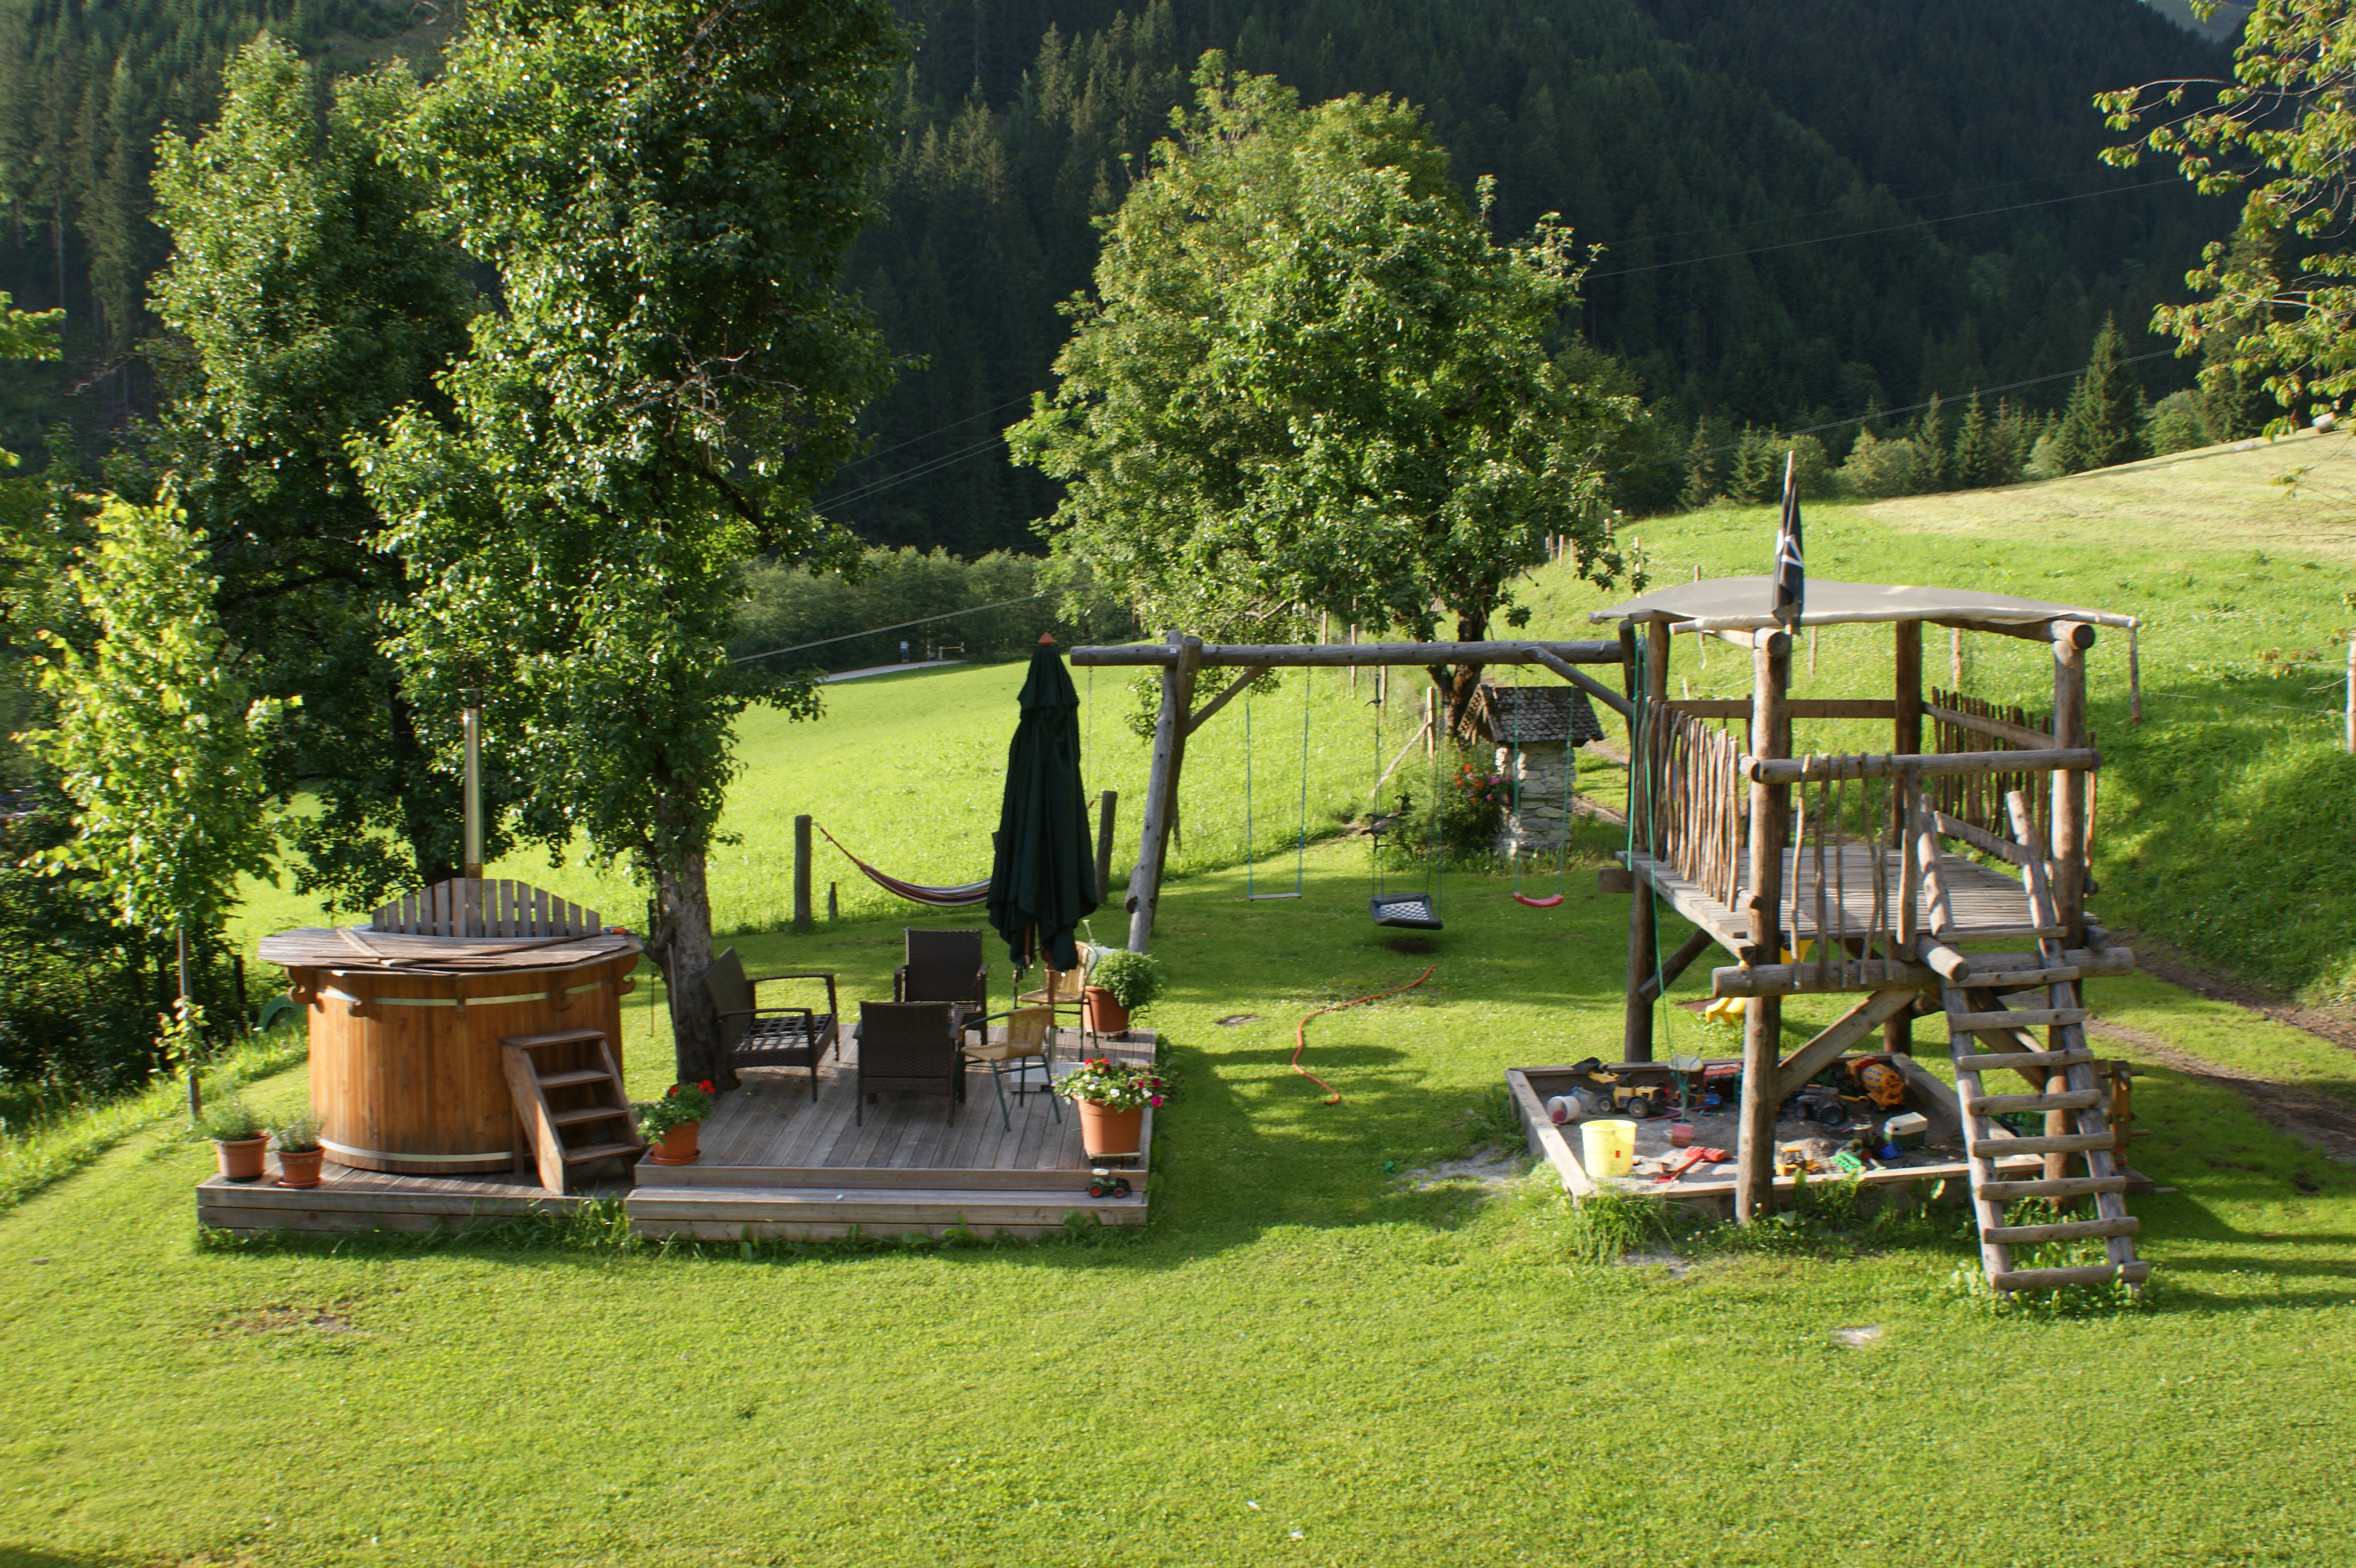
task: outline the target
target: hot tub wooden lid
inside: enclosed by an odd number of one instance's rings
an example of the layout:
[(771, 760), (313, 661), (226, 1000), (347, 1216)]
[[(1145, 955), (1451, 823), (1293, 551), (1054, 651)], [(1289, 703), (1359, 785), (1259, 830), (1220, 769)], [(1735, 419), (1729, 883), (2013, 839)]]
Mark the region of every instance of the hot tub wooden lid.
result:
[(447, 937), (349, 928), (311, 928), (283, 932), (263, 939), (257, 947), (258, 958), (284, 968), (411, 974), (466, 974), (565, 968), (583, 963), (635, 955), (643, 950), (638, 940), (626, 934), (585, 934), (530, 938)]

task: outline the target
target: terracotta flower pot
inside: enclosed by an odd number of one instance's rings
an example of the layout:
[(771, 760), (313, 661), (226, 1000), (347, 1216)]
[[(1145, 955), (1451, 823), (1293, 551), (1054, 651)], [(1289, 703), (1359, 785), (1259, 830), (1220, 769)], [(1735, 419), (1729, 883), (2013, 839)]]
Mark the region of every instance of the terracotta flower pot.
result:
[(1086, 1154), (1091, 1157), (1135, 1154), (1140, 1152), (1144, 1107), (1123, 1111), (1110, 1110), (1099, 1102), (1083, 1100), (1076, 1102)]
[(293, 1188), (306, 1188), (319, 1186), (324, 1150), (315, 1148), (304, 1151), (282, 1151), (279, 1155), (280, 1175), (276, 1185)]
[(1130, 1017), (1108, 989), (1096, 986), (1084, 987), (1083, 1001), (1085, 1022), (1087, 1029), (1098, 1034), (1124, 1034), (1130, 1026)]
[(681, 1165), (698, 1163), (701, 1122), (690, 1122), (676, 1124), (666, 1130), (649, 1157), (657, 1165)]
[(220, 1174), (228, 1180), (240, 1183), (258, 1180), (264, 1174), (267, 1137), (258, 1136), (249, 1139), (231, 1141), (215, 1141)]

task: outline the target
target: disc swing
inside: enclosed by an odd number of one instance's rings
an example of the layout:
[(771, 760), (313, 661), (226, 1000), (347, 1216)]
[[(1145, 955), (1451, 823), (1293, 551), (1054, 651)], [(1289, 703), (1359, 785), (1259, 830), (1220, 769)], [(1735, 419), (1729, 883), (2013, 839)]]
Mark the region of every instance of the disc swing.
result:
[[(1538, 908), (1556, 908), (1564, 902), (1564, 873), (1568, 856), (1571, 822), (1569, 778), (1565, 780), (1564, 830), (1562, 842), (1558, 849), (1557, 890), (1551, 895), (1535, 896), (1522, 892), (1523, 868), (1518, 844), (1514, 854), (1514, 900), (1526, 907)], [(1514, 700), (1509, 746), (1512, 770), (1511, 811), (1517, 826), (1520, 821), (1521, 783), (1524, 771), (1524, 756), (1520, 744), (1522, 711), (1518, 667), (1514, 671)], [(1569, 768), (1570, 747), (1566, 743), (1566, 767)]]
[[(1372, 890), (1370, 911), (1376, 926), (1438, 931), (1442, 929), (1435, 866), (1440, 849), (1438, 746), (1434, 743), (1430, 820), (1430, 856), (1425, 861), (1422, 891), (1386, 892), (1381, 854), (1382, 835), (1405, 821), (1411, 809), (1411, 795), (1402, 793), (1399, 811), (1387, 818), (1377, 817), (1369, 831)], [(1375, 762), (1380, 767), (1381, 719), (1387, 680), (1378, 682), (1375, 705)], [(1390, 770), (1385, 770), (1374, 783), (1377, 793)], [(1422, 734), (1421, 730), (1408, 743), (1410, 747)]]
[(1244, 691), (1245, 771), (1247, 817), (1245, 844), (1247, 876), (1246, 901), (1296, 899), (1301, 897), (1305, 855), (1306, 814), (1311, 711), (1310, 695), (1311, 681), (1304, 671), (1301, 743), (1301, 763), (1299, 828), (1297, 836), (1295, 888), (1290, 892), (1258, 893), (1255, 890), (1254, 867), (1256, 843), (1253, 823), (1253, 789), (1252, 693), (1248, 684)]

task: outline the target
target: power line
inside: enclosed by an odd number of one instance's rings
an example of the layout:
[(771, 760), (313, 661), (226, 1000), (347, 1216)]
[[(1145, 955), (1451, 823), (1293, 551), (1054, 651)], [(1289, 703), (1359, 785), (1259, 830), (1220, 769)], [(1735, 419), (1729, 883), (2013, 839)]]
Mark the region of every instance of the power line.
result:
[(951, 453), (929, 459), (897, 473), (881, 478), (859, 489), (819, 504), (814, 510), (822, 517), (829, 511), (864, 499), (909, 481), (928, 476), (1003, 445), (1003, 434), (994, 435)]
[(1027, 393), (980, 412), (888, 446), (851, 460), (841, 466), (845, 469), (944, 434), (958, 427), (1028, 403), (1031, 395)]
[(2027, 209), (2179, 183), (2174, 177), (2126, 186), (1933, 218), (1912, 218), (1905, 222), (1858, 231), (1819, 236), (1741, 250), (1586, 274), (1585, 281), (1630, 275), (1763, 253), (1841, 240), (1872, 236), (1912, 228)]
[(1052, 590), (1044, 590), (1023, 597), (936, 615), (805, 643), (732, 659), (731, 663), (739, 664), (784, 653), (793, 652), (982, 612), (1028, 603), (1052, 595)]

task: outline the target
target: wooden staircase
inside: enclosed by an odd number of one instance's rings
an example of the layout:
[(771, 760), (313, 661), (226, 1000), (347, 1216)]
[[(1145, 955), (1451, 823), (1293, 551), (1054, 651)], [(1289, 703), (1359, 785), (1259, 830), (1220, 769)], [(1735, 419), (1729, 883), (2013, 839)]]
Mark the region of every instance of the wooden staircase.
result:
[(622, 1160), (626, 1172), (645, 1151), (608, 1040), (601, 1030), (584, 1028), (500, 1039), (505, 1069), (513, 1099), (518, 1135), (547, 1191), (560, 1194), (568, 1190), (568, 1177), (576, 1168), (605, 1160)]
[[(2117, 1168), (2117, 1133), (2109, 1124), (2104, 1104), (2109, 1098), (2085, 1042), (2077, 971), (2066, 964), (2062, 940), (2041, 940), (2037, 978), (2048, 986), (2045, 1007), (2010, 1008), (1987, 984), (1949, 983), (1942, 988), (1966, 1141), (1971, 1186), (1987, 1278), (1997, 1292), (2125, 1283), (2140, 1286), (2152, 1265), (2136, 1258), (2134, 1242), (2140, 1222), (2125, 1208), (2127, 1177)], [(2010, 801), (2033, 918), (2043, 928), (2060, 924), (2025, 798), (2016, 792)], [(2098, 1238), (2107, 1255), (2101, 1265), (2016, 1270), (2012, 1247)], [(2092, 1197), (2096, 1218), (2044, 1224), (2008, 1225), (2005, 1210), (2015, 1198), (2043, 1197), (2067, 1202)], [(1990, 1119), (1997, 1113), (2045, 1112), (2043, 1135), (1997, 1138)], [(2001, 1155), (2043, 1154), (2047, 1170), (2036, 1179), (1998, 1179), (1994, 1161)], [(1990, 1069), (2015, 1071), (2030, 1084), (2030, 1093), (1990, 1093), (1981, 1077)], [(2072, 1156), (2083, 1160), (2086, 1175), (2067, 1174)], [(2039, 1042), (2032, 1028), (2050, 1029), (2050, 1042)]]

